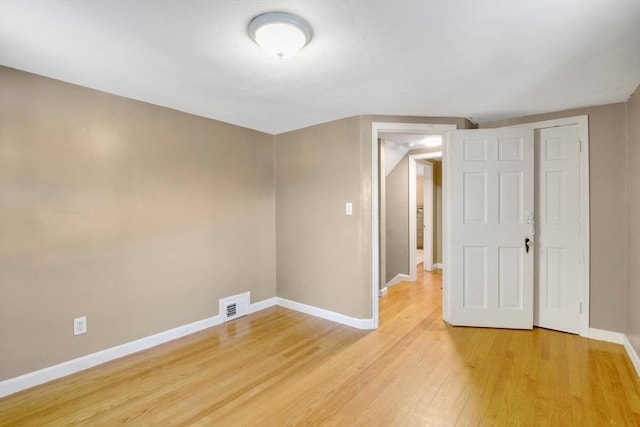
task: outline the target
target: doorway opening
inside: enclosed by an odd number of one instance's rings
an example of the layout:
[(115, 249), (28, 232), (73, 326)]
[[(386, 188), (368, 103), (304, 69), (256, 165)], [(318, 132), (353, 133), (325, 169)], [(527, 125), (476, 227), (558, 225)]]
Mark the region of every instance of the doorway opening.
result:
[[(442, 158), (442, 147), (429, 147), (416, 145), (416, 138), (424, 140), (428, 137), (437, 138), (444, 145), (448, 137), (448, 132), (457, 129), (456, 125), (408, 123), (380, 123), (374, 122), (372, 126), (372, 267), (372, 291), (373, 325), (376, 329), (379, 325), (379, 297), (386, 295), (386, 285), (394, 281), (416, 280), (416, 252), (415, 159), (408, 160), (411, 155), (426, 155), (426, 158)], [(401, 190), (397, 191), (387, 189), (386, 183), (388, 154), (396, 158), (396, 163), (401, 163), (399, 167), (403, 169), (400, 174)], [(400, 154), (392, 150), (385, 150), (383, 136), (390, 137), (391, 133), (397, 138), (413, 138), (414, 141), (406, 142), (406, 151)], [(386, 214), (392, 212), (402, 218), (399, 228), (402, 235), (399, 239), (387, 239), (387, 226), (389, 222)], [(401, 198), (398, 208), (385, 209), (388, 195)], [(413, 208), (409, 207), (409, 200), (413, 200)], [(388, 265), (393, 266), (391, 270), (386, 269)], [(443, 264), (443, 277), (446, 268)], [(443, 288), (443, 294), (447, 293)]]
[[(419, 264), (417, 257), (419, 247), (423, 247), (423, 270), (430, 271), (437, 269), (442, 269), (442, 214), (443, 210), (442, 183), (442, 151), (428, 153), (412, 154), (409, 158), (408, 184), (409, 190), (409, 203), (408, 207), (409, 221), (409, 259), (410, 265), (414, 266)], [(409, 280), (416, 280), (416, 269), (412, 268)], [(423, 176), (421, 181), (419, 174), (419, 168), (423, 168)], [(422, 216), (422, 225), (418, 224)]]

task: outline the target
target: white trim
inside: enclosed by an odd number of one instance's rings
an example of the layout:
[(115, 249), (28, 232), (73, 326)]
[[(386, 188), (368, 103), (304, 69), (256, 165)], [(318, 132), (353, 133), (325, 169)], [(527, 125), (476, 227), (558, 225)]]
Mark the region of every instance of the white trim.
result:
[(248, 315), (265, 309), (273, 306), (277, 305), (277, 297), (271, 297), (273, 298), (266, 299), (249, 305), (248, 311)]
[(388, 282), (385, 287), (388, 288), (393, 286), (401, 282), (406, 281), (411, 281), (416, 279), (411, 279), (411, 277), (405, 274), (398, 274)]
[[(277, 298), (277, 305), (296, 311), (342, 324), (359, 329), (376, 329), (374, 325), (373, 319), (360, 319), (352, 317), (320, 308), (278, 297)], [(378, 297), (376, 291), (376, 299)]]
[(385, 297), (388, 293), (388, 289), (385, 285), (385, 287), (381, 288), (379, 294), (380, 297)]
[(380, 253), (379, 218), (380, 209), (379, 204), (379, 182), (380, 178), (379, 167), (379, 152), (378, 130), (383, 125), (375, 122), (372, 125), (371, 166), (371, 234), (372, 278), (372, 309), (373, 328), (377, 329), (379, 325), (379, 308), (380, 278)]
[(640, 378), (640, 356), (631, 343), (627, 335), (623, 335), (623, 344), (628, 355), (631, 361), (635, 368), (639, 378)]
[[(435, 250), (434, 234), (437, 228), (434, 213), (434, 205), (433, 201), (436, 200), (436, 190), (434, 180), (434, 164), (431, 162), (425, 162), (423, 166), (423, 217), (423, 236), (422, 241), (423, 245), (423, 271), (433, 271)], [(430, 209), (424, 209), (424, 204), (431, 198), (429, 205)], [(427, 225), (427, 229), (431, 232), (424, 233), (424, 225)], [(444, 140), (444, 135), (441, 139)]]
[[(226, 322), (245, 315), (249, 313), (248, 312), (250, 301), (250, 291), (249, 291), (219, 299), (219, 314), (222, 315), (222, 321)], [(236, 314), (232, 316), (228, 316), (226, 312), (226, 307), (231, 304), (236, 304), (237, 309)]]
[(135, 353), (202, 330), (223, 323), (220, 314), (212, 317), (198, 321), (149, 336), (77, 358), (0, 382), (0, 397), (4, 396), (62, 377), (87, 369), (103, 363)]
[(619, 344), (623, 344), (624, 338), (624, 334), (622, 333), (605, 330), (598, 329), (594, 328), (589, 328), (585, 337), (587, 338)]
[(587, 338), (623, 345), (627, 354), (640, 379), (640, 356), (631, 343), (627, 335), (617, 332), (593, 328), (589, 328), (584, 336)]
[(580, 315), (580, 323), (579, 332), (580, 336), (589, 336), (590, 292), (590, 230), (589, 226), (590, 220), (590, 205), (589, 148), (588, 115), (577, 116), (523, 124), (509, 127), (528, 127), (535, 130), (540, 129), (563, 126), (574, 125), (578, 126), (581, 149), (580, 154), (580, 238), (579, 244), (582, 252), (580, 261), (581, 267), (580, 281), (581, 285), (581, 294), (582, 312)]
[[(416, 264), (417, 252), (417, 238), (416, 211), (417, 207), (416, 196), (416, 163), (418, 160), (433, 159), (441, 159), (443, 155), (442, 151), (434, 152), (410, 155), (409, 158), (408, 187), (409, 207), (408, 205), (409, 223), (409, 275), (412, 281), (417, 280)], [(443, 144), (445, 138), (443, 134)]]
[(443, 263), (435, 263), (434, 265), (433, 263), (433, 268), (436, 269), (442, 269), (443, 267)]
[(451, 147), (452, 143), (452, 132), (448, 132), (443, 143), (442, 172), (442, 187), (443, 213), (442, 225), (443, 229), (442, 258), (442, 317), (445, 322), (451, 323), (452, 313), (452, 301), (450, 289), (450, 285), (449, 270), (444, 266), (448, 266), (452, 255), (451, 253), (450, 236), (452, 236), (451, 222), (449, 216), (452, 211), (452, 198), (449, 190), (452, 184), (452, 162), (451, 155), (452, 151)]
[[(222, 315), (214, 316), (165, 331), (80, 357), (52, 366), (11, 378), (0, 382), (0, 397), (6, 396), (80, 371), (144, 350), (154, 347), (159, 345), (200, 331), (223, 323)], [(250, 304), (248, 312), (252, 313), (275, 305), (276, 297)]]
[[(380, 289), (379, 264), (380, 256), (379, 252), (380, 248), (379, 231), (379, 192), (378, 139), (378, 132), (413, 132), (440, 133), (445, 135), (443, 145), (449, 139), (448, 135), (449, 131), (457, 129), (456, 125), (413, 123), (373, 122), (372, 127), (371, 152), (371, 243), (372, 265), (372, 286), (371, 290), (372, 300), (372, 329), (377, 329), (379, 325), (379, 299)], [(411, 265), (409, 272), (415, 270), (415, 265)], [(446, 295), (446, 291), (443, 291), (443, 302)], [(444, 161), (445, 157), (443, 155), (443, 174), (444, 172)], [(443, 195), (445, 190), (443, 182)], [(443, 281), (445, 276), (446, 277), (443, 270)]]

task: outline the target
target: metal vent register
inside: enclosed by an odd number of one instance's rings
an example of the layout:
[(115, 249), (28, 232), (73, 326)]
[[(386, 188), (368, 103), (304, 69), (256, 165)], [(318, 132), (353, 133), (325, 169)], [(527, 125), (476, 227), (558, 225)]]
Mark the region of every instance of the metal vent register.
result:
[(226, 307), (226, 314), (227, 318), (231, 317), (235, 317), (237, 312), (237, 305), (238, 304), (234, 303), (229, 305)]
[(223, 322), (229, 321), (247, 314), (250, 300), (250, 292), (234, 295), (226, 298), (220, 299), (220, 308), (219, 312), (223, 317)]

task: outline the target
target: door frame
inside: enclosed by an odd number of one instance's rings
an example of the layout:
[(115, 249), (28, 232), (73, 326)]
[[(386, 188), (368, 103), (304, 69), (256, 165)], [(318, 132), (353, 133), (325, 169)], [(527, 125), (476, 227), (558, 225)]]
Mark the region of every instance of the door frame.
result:
[[(420, 132), (438, 134), (443, 134), (443, 149), (449, 138), (449, 132), (457, 129), (457, 125), (445, 124), (413, 123), (381, 122), (372, 122), (372, 128), (371, 151), (371, 242), (372, 278), (371, 283), (372, 311), (373, 329), (377, 329), (379, 325), (380, 271), (380, 234), (379, 225), (380, 211), (379, 190), (380, 186), (379, 165), (379, 141), (379, 133), (386, 132)], [(445, 271), (446, 266), (443, 258), (443, 281), (446, 276)], [(443, 288), (443, 307), (446, 294)], [(443, 152), (443, 175), (444, 173), (444, 160), (445, 152)], [(445, 191), (445, 184), (443, 181), (443, 199)]]
[[(590, 231), (589, 227), (590, 221), (589, 200), (589, 146), (588, 115), (577, 116), (543, 121), (524, 123), (508, 127), (527, 127), (536, 130), (553, 127), (572, 125), (578, 125), (580, 145), (580, 174), (579, 178), (580, 186), (580, 213), (579, 224), (580, 234), (579, 247), (581, 248), (579, 261), (581, 274), (579, 280), (581, 292), (580, 299), (580, 321), (579, 336), (590, 336), (589, 314), (590, 310)], [(450, 157), (446, 154), (451, 150), (451, 137), (445, 139), (445, 144), (443, 152), (443, 245), (443, 266), (447, 265), (446, 260), (451, 258), (451, 221), (449, 217), (451, 210), (451, 197), (446, 189), (451, 187)], [(449, 292), (445, 294), (449, 286), (448, 276), (443, 273), (443, 318), (446, 322), (450, 319), (451, 299)]]
[[(433, 170), (434, 172), (435, 163), (431, 162), (423, 162), (423, 190), (422, 194), (423, 200), (423, 237), (422, 242), (423, 250), (423, 271), (433, 271), (435, 268), (435, 246), (434, 236), (437, 229), (436, 225), (437, 223), (434, 213), (436, 206), (433, 201), (436, 200), (436, 195)], [(429, 220), (425, 221), (424, 201), (430, 199), (432, 200), (432, 209), (427, 211), (427, 216)], [(425, 178), (427, 175), (427, 168), (429, 171), (430, 178), (429, 185), (425, 185)], [(424, 232), (425, 224), (429, 225), (432, 232), (428, 234)], [(424, 256), (426, 246), (429, 248), (430, 257), (428, 258)], [(427, 263), (424, 262), (427, 258), (430, 262), (428, 265), (429, 269), (426, 269)]]
[[(408, 186), (409, 196), (409, 204), (408, 208), (409, 222), (409, 276), (411, 281), (417, 280), (416, 263), (417, 249), (417, 224), (416, 213), (417, 209), (416, 192), (416, 164), (418, 160), (441, 159), (443, 154), (441, 150), (436, 152), (425, 153), (410, 155), (409, 159)], [(433, 247), (433, 237), (431, 237), (431, 244)], [(433, 229), (433, 215), (432, 220), (431, 229)], [(443, 135), (443, 145), (445, 139)]]

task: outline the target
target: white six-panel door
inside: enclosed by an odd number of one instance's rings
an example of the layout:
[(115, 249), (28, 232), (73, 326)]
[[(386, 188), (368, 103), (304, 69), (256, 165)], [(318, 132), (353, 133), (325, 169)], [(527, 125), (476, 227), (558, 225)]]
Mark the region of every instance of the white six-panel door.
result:
[(580, 221), (580, 204), (579, 159), (580, 153), (579, 130), (577, 125), (567, 125), (536, 130), (536, 203), (538, 214), (536, 220), (536, 278), (534, 324), (541, 327), (579, 334), (580, 324), (580, 291), (579, 287), (580, 267)]
[(451, 323), (455, 325), (529, 329), (533, 328), (533, 290), (534, 248), (526, 249), (525, 238), (533, 239), (534, 187), (534, 158), (533, 131), (529, 129), (513, 128), (482, 130), (458, 131), (453, 133), (451, 156), (452, 175), (451, 254), (449, 271), (451, 276)]

